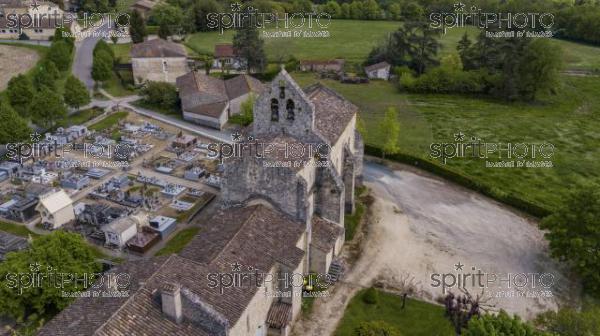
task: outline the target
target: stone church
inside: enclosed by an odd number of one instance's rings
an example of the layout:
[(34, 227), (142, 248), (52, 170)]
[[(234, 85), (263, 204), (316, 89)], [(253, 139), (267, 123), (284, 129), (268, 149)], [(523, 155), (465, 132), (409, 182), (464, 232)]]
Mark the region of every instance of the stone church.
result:
[(104, 290), (126, 290), (130, 295), (115, 297), (92, 296), (79, 298), (45, 325), (38, 335), (111, 335), (247, 336), (289, 335), (292, 325), (300, 314), (304, 276), (309, 272), (327, 274), (333, 260), (338, 256), (344, 241), (344, 215), (354, 209), (354, 187), (361, 174), (363, 145), (360, 135), (356, 131), (357, 108), (337, 93), (319, 84), (301, 89), (283, 69), (257, 99), (254, 108), (254, 121), (235, 144), (246, 149), (232, 157), (224, 160), (225, 171), (222, 188), (222, 207), (211, 220), (201, 223), (199, 232), (183, 250), (176, 254), (128, 262), (111, 270), (111, 274), (126, 274), (130, 277), (126, 288), (121, 288), (118, 283), (109, 281), (99, 287)]

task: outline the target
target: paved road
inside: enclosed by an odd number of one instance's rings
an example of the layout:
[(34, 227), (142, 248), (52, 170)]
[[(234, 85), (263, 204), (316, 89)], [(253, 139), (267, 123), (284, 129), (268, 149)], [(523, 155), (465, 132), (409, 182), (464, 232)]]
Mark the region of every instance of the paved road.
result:
[(76, 49), (74, 61), (72, 67), (72, 73), (85, 84), (90, 92), (94, 86), (94, 81), (92, 78), (91, 73), (93, 57), (93, 50), (96, 44), (101, 38), (100, 36), (106, 36), (105, 33), (108, 32), (108, 22), (102, 26), (94, 30), (98, 33), (87, 37), (82, 41), (76, 43)]

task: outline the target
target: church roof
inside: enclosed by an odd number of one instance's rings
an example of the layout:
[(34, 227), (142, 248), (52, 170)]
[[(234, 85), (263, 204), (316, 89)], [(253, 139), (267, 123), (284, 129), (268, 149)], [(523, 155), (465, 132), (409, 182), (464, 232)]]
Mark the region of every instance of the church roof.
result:
[[(69, 335), (176, 335), (204, 336), (215, 335), (197, 323), (198, 309), (208, 307), (231, 326), (237, 322), (260, 288), (256, 285), (221, 287), (211, 285), (208, 279), (209, 274), (237, 273), (252, 274), (256, 271), (264, 273), (269, 272), (276, 261), (295, 269), (304, 257), (304, 252), (295, 246), (304, 232), (304, 225), (290, 219), (284, 214), (263, 205), (255, 205), (247, 207), (231, 209), (217, 213), (212, 221), (203, 224), (198, 234), (180, 254), (130, 262), (117, 266), (111, 273), (125, 273), (130, 275), (129, 297), (81, 297), (45, 325), (38, 335), (64, 336)], [(176, 283), (182, 287), (183, 312), (184, 320), (176, 324), (163, 313), (159, 299), (160, 290), (165, 283)], [(240, 270), (233, 269), (233, 264), (239, 264)]]
[(304, 89), (305, 94), (314, 105), (315, 109), (315, 129), (322, 134), (331, 145), (335, 144), (339, 138), (346, 129), (349, 123), (358, 111), (358, 107), (333, 90), (319, 83), (317, 83)]
[(168, 57), (186, 57), (187, 55), (185, 49), (182, 45), (159, 38), (150, 40), (133, 45), (130, 53), (132, 58), (145, 58)]

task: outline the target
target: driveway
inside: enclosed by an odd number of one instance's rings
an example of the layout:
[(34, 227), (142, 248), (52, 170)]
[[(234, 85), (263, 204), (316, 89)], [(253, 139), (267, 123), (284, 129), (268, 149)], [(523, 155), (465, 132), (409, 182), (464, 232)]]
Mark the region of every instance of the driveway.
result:
[(85, 84), (90, 92), (94, 86), (94, 81), (92, 78), (91, 73), (93, 58), (93, 50), (97, 42), (102, 39), (102, 36), (107, 36), (108, 28), (108, 23), (107, 23), (95, 29), (96, 34), (92, 34), (81, 41), (76, 43), (76, 50), (74, 60), (72, 67), (72, 73)]
[[(358, 290), (370, 286), (377, 279), (382, 279), (388, 284), (398, 289), (412, 289), (415, 296), (432, 302), (442, 295), (442, 289), (431, 278), (441, 279), (446, 274), (446, 283), (451, 284), (451, 280), (481, 271), (486, 287), (483, 292), (485, 305), (492, 310), (502, 309), (529, 319), (541, 311), (557, 308), (557, 304), (578, 296), (579, 285), (566, 278), (564, 269), (547, 255), (547, 245), (535, 221), (496, 202), (469, 190), (412, 168), (398, 165), (397, 171), (365, 160), (364, 171), (365, 184), (370, 188), (375, 199), (372, 210), (373, 215), (360, 258), (330, 293), (329, 297), (317, 300), (310, 318), (301, 320), (294, 328), (294, 335), (332, 335), (343, 314), (345, 306)], [(481, 294), (481, 289), (470, 286), (473, 275), (466, 278), (469, 285), (465, 287), (474, 295)], [(550, 288), (541, 287), (539, 279), (542, 275), (545, 286), (551, 284)], [(536, 278), (536, 286), (532, 286), (533, 273)], [(455, 286), (448, 291), (460, 293)], [(524, 281), (523, 274), (528, 275), (528, 282)]]

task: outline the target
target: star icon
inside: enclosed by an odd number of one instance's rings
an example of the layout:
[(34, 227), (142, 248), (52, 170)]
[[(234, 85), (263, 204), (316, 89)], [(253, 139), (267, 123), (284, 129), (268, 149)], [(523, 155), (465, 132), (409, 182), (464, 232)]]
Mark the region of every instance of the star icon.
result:
[(34, 263), (29, 265), (30, 270), (33, 272), (38, 272), (40, 270), (40, 266), (42, 266), (37, 262)]
[(242, 265), (240, 263), (236, 262), (231, 264), (232, 270), (234, 272), (239, 272), (241, 271), (241, 267)]
[(466, 266), (462, 264), (461, 264), (460, 260), (458, 263), (453, 266), (455, 266), (455, 270), (458, 271), (460, 270), (461, 271), (463, 270), (463, 266)]
[(237, 2), (236, 3), (232, 3), (230, 6), (232, 11), (236, 12), (241, 10), (241, 4)]
[(454, 134), (454, 137), (455, 141), (460, 141), (460, 142), (464, 141), (465, 137), (465, 134), (460, 131), (459, 132), (459, 133)]
[(37, 2), (37, 1), (34, 0), (31, 5), (31, 6), (33, 10), (38, 11), (39, 5)]
[(37, 132), (30, 134), (30, 138), (32, 142), (39, 142), (41, 138), (41, 134), (40, 134)]
[(233, 141), (240, 141), (242, 136), (239, 132), (236, 132), (231, 135)]
[(464, 4), (460, 2), (455, 4), (454, 5), (454, 10), (457, 11), (463, 11), (465, 7), (465, 4)]

